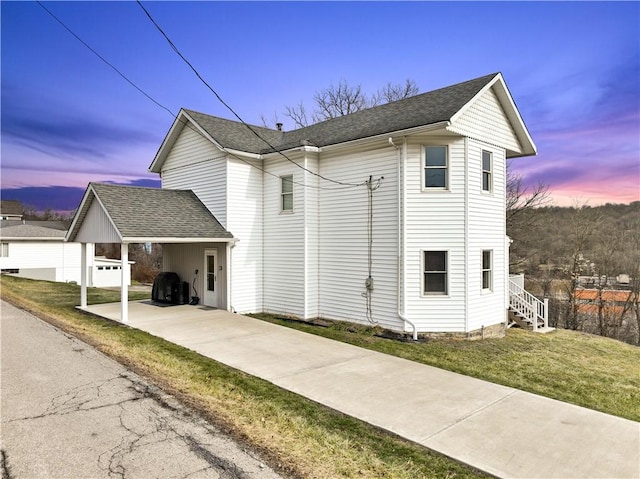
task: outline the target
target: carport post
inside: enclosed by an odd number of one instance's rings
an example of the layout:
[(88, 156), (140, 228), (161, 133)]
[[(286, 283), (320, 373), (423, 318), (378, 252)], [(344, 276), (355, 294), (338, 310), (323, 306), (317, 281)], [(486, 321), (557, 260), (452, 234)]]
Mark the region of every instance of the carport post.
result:
[(128, 243), (121, 243), (121, 320), (124, 324), (128, 322), (128, 267)]
[(80, 309), (87, 309), (87, 244), (83, 242), (81, 245), (81, 300)]

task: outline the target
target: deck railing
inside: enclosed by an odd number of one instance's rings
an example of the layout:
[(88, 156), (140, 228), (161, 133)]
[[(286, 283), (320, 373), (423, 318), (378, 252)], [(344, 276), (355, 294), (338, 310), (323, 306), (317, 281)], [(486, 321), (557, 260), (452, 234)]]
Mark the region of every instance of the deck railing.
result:
[(540, 300), (520, 286), (516, 281), (509, 279), (509, 307), (525, 321), (532, 325), (533, 331), (537, 330), (539, 326), (539, 322), (542, 322), (542, 328), (548, 328), (548, 299)]

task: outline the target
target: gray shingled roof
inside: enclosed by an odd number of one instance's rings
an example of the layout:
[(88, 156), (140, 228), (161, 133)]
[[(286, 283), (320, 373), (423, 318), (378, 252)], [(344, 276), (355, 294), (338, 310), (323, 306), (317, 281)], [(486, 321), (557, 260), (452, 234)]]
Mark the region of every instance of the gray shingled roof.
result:
[[(268, 141), (271, 145), (279, 150), (283, 150), (307, 144), (320, 147), (433, 124), (449, 120), (494, 78), (499, 74), (495, 73), (486, 76), (404, 99), (328, 120), (306, 127), (285, 132), (255, 126), (251, 127)], [(264, 154), (274, 150), (254, 134), (242, 123), (223, 119), (190, 110), (184, 110), (216, 141), (225, 148), (231, 148), (251, 153)]]
[(21, 222), (7, 221), (6, 223), (4, 220), (0, 226), (0, 237), (3, 239), (23, 239), (46, 238), (57, 238), (62, 241), (66, 234), (66, 230), (62, 230), (58, 228), (52, 228), (46, 225), (38, 225), (37, 222), (32, 221), (27, 224)]
[(7, 215), (24, 215), (24, 208), (21, 202), (16, 200), (0, 200), (0, 213)]
[(225, 229), (191, 190), (178, 190), (136, 187), (96, 183), (90, 183), (83, 199), (83, 206), (76, 214), (68, 239), (73, 242), (91, 205), (97, 196), (122, 238), (189, 238), (194, 239), (233, 238), (232, 234)]

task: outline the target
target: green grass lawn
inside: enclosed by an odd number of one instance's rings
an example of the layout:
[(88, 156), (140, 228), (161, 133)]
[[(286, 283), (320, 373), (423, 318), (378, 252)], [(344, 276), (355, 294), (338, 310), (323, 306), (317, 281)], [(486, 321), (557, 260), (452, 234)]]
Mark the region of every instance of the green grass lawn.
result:
[(640, 348), (613, 339), (560, 329), (546, 335), (513, 328), (508, 330), (505, 338), (476, 341), (434, 339), (423, 342), (404, 342), (375, 336), (379, 329), (338, 322), (328, 322), (330, 327), (322, 327), (307, 323), (265, 314), (251, 315), (281, 325), (388, 354), (415, 361), (582, 406), (640, 422)]
[[(80, 299), (80, 289), (77, 285), (37, 281), (1, 276), (0, 291), (2, 299), (29, 311), (69, 333), (75, 335), (174, 394), (237, 439), (263, 452), (273, 466), (290, 477), (319, 478), (396, 478), (403, 479), (488, 477), (483, 474), (457, 462), (369, 425), (324, 407), (304, 398), (164, 340), (117, 323), (97, 318), (76, 309)], [(121, 296), (118, 291), (88, 289), (88, 303), (117, 302)], [(144, 293), (130, 293), (129, 299), (144, 299), (150, 296)]]

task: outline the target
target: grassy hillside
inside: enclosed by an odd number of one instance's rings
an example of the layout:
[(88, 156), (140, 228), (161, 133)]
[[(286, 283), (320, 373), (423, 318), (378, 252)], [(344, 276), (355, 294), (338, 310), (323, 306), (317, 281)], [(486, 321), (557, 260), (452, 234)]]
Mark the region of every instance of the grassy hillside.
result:
[[(264, 452), (271, 464), (293, 477), (318, 478), (355, 477), (422, 478), (486, 477), (479, 472), (354, 419), (342, 415), (301, 397), (146, 333), (88, 315), (74, 308), (79, 301), (79, 287), (75, 285), (25, 280), (2, 276), (0, 280), (1, 298), (28, 310), (66, 331), (79, 337), (173, 393), (240, 440)], [(562, 330), (545, 336), (520, 330), (509, 330), (506, 338), (480, 341), (440, 340), (418, 343), (407, 343), (377, 337), (375, 328), (360, 328), (344, 323), (335, 323), (326, 328), (262, 315), (266, 320), (312, 333), (566, 401), (634, 420), (640, 420), (640, 373), (640, 348), (604, 338)], [(119, 301), (119, 292), (89, 289), (89, 304)], [(130, 299), (142, 299), (144, 295), (131, 293)]]

